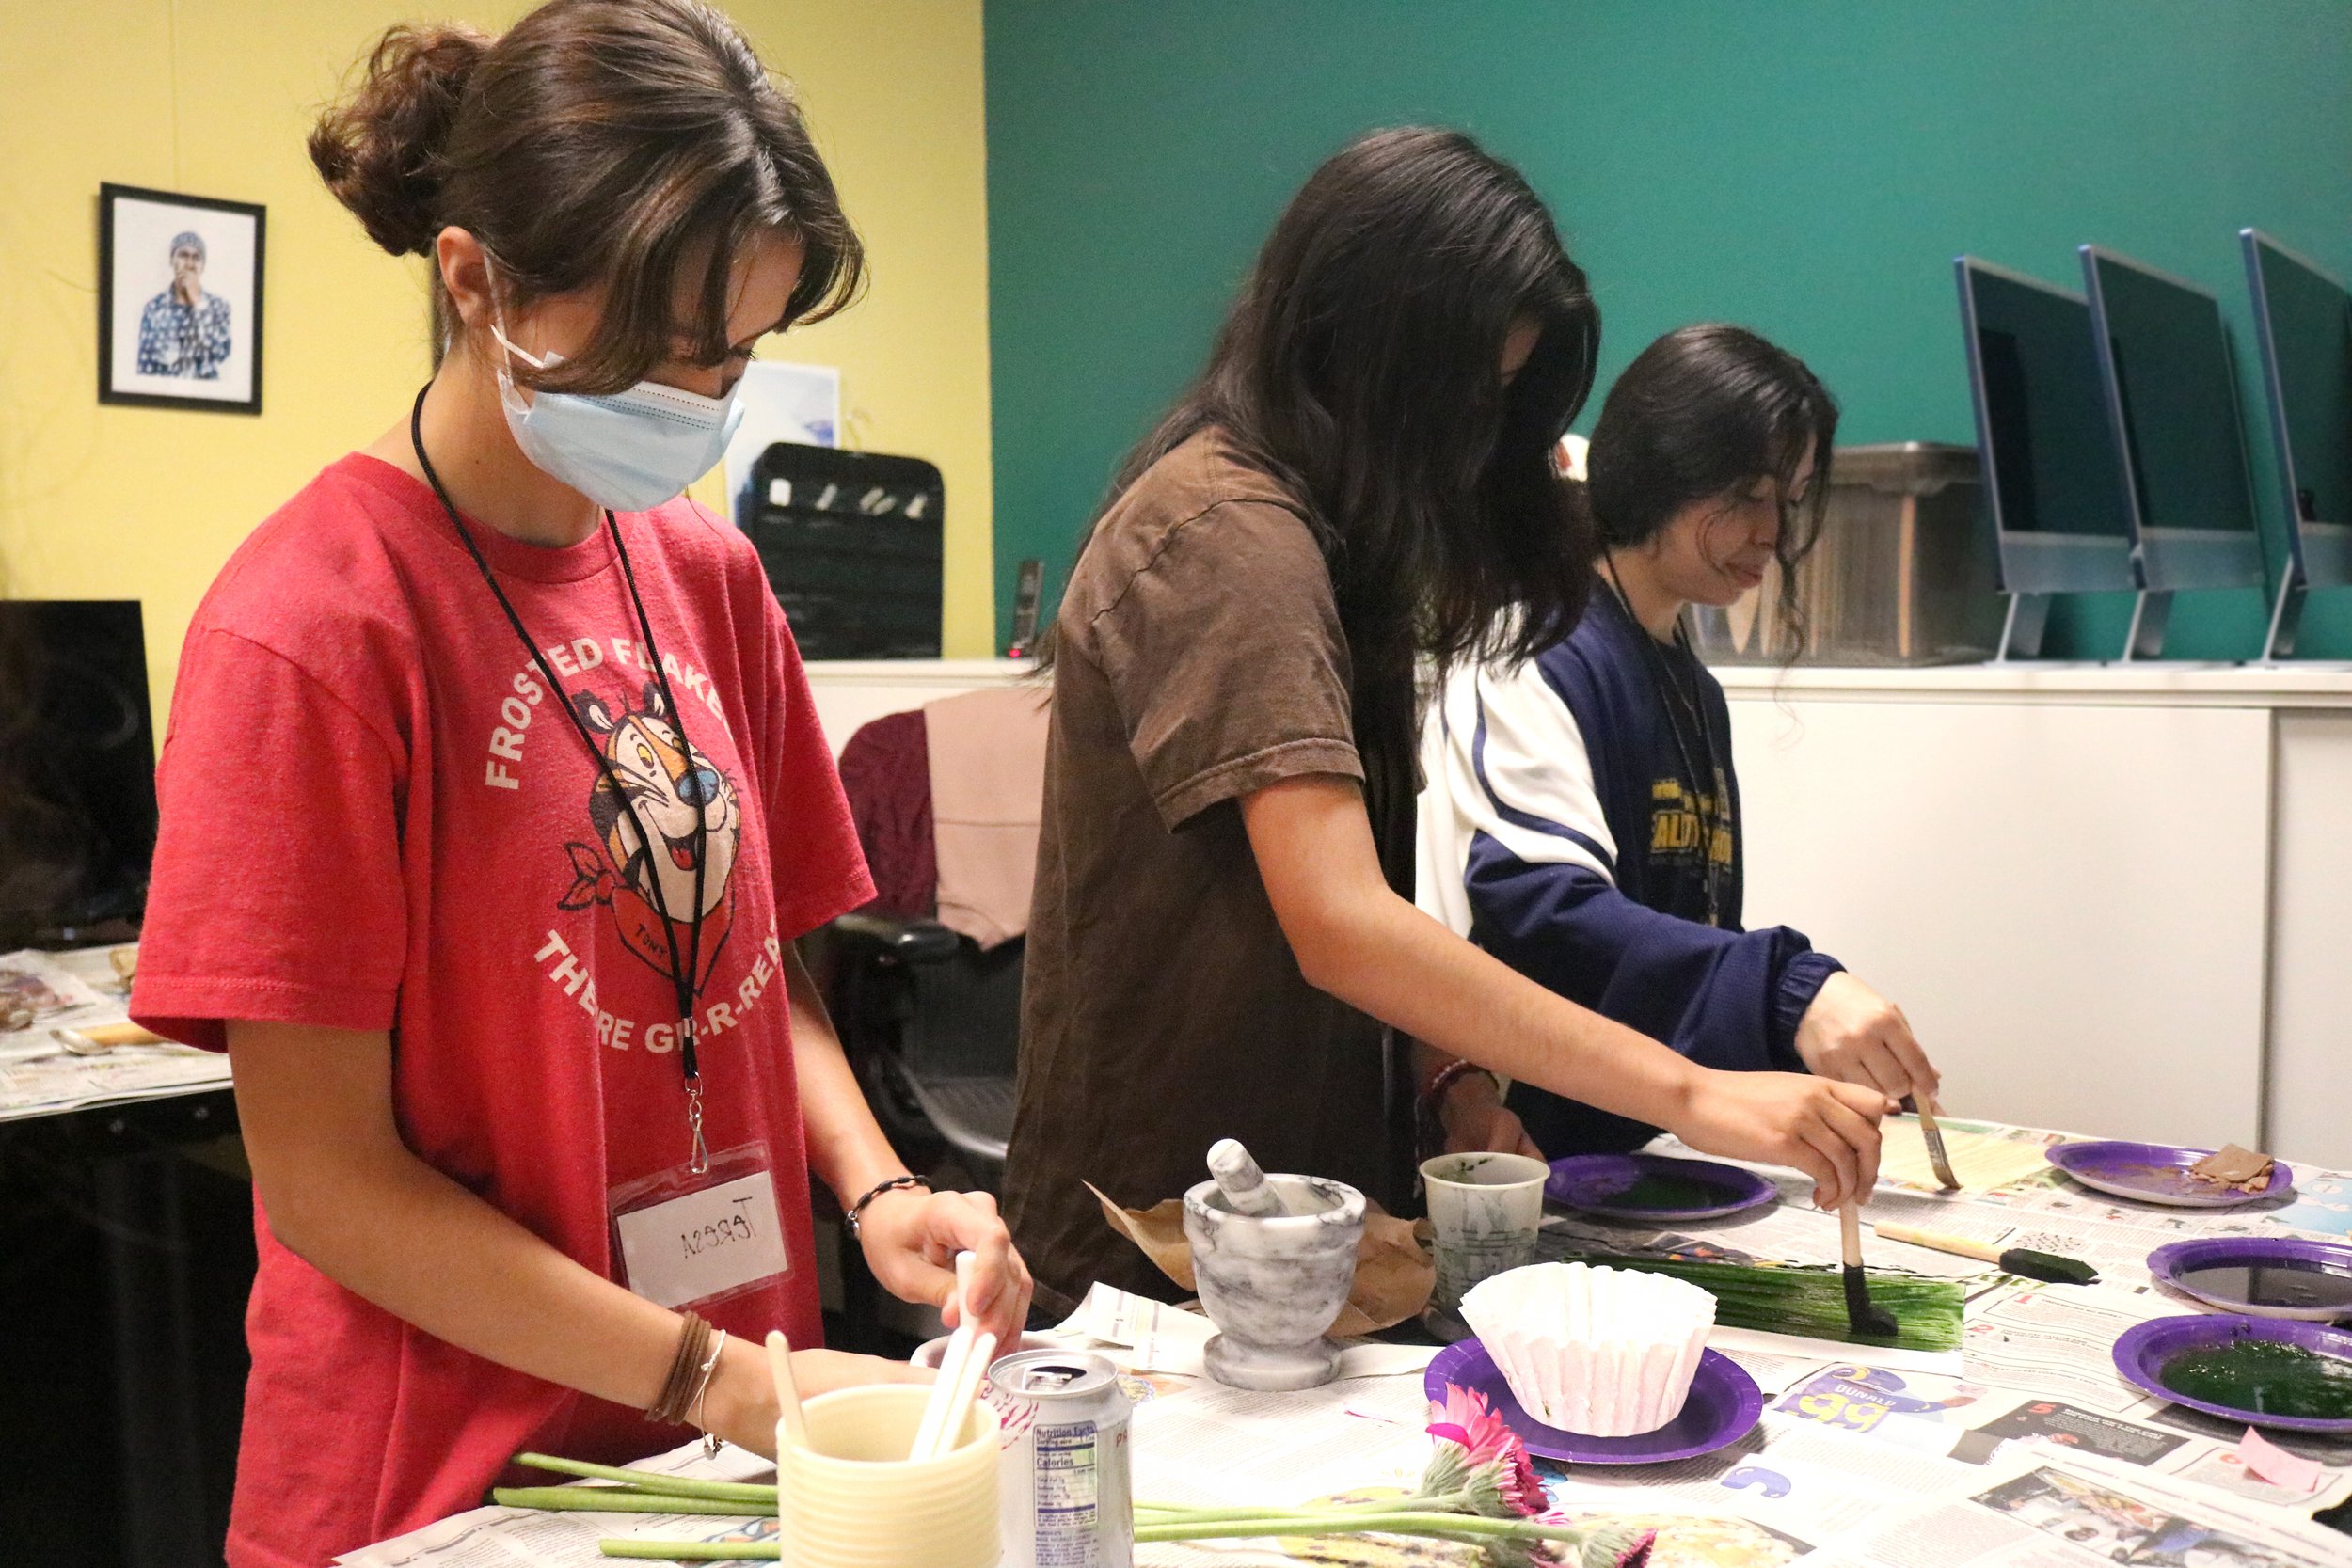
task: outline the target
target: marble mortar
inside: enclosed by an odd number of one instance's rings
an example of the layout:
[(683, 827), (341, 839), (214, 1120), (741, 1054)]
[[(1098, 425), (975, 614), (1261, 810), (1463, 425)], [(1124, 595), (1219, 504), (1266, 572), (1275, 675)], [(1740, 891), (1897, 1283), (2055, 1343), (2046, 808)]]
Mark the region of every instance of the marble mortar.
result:
[(1287, 1207), (1305, 1212), (1261, 1219), (1233, 1212), (1215, 1181), (1202, 1181), (1184, 1196), (1184, 1224), (1200, 1295), (1208, 1316), (1220, 1331), (1204, 1349), (1205, 1369), (1219, 1382), (1247, 1390), (1285, 1391), (1314, 1387), (1333, 1379), (1339, 1352), (1325, 1337), (1351, 1294), (1365, 1214), (1365, 1196), (1351, 1186), (1321, 1178), (1278, 1175), (1265, 1179), (1281, 1192)]

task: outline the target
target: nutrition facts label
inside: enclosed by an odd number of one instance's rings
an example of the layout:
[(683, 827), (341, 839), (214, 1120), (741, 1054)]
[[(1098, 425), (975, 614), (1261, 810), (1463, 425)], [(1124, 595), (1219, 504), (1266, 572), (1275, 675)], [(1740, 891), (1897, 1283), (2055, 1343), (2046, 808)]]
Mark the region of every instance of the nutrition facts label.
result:
[(1034, 1430), (1035, 1562), (1038, 1568), (1093, 1568), (1100, 1559), (1097, 1522), (1099, 1497), (1098, 1426), (1091, 1420), (1066, 1424), (1039, 1424)]

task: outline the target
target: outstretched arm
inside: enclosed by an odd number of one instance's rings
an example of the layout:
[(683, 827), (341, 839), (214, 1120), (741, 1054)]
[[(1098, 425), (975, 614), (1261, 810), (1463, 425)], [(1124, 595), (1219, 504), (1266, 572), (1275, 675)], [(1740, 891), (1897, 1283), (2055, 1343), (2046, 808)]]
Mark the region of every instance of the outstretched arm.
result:
[(1713, 1072), (1695, 1066), (1657, 1042), (1553, 994), (1450, 932), (1394, 894), (1383, 879), (1359, 786), (1349, 779), (1315, 774), (1274, 784), (1243, 799), (1242, 809), (1253, 853), (1277, 916), (1307, 979), (1319, 988), (1438, 1049), (1540, 1087), (1668, 1129), (1702, 1150), (1793, 1165), (1812, 1178), (1824, 1207), (1867, 1192), (1875, 1182), (1879, 1143), (1876, 1120), (1891, 1108), (1883, 1094), (1788, 1074)]

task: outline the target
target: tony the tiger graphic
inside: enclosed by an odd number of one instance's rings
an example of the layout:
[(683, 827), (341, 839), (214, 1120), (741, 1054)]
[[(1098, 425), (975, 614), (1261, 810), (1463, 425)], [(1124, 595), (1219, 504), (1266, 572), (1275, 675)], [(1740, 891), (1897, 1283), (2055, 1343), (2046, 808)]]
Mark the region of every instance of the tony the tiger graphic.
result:
[[(575, 694), (575, 709), (600, 743), (622, 794), (599, 771), (588, 805), (597, 842), (566, 844), (575, 880), (559, 902), (564, 910), (608, 905), (627, 946), (666, 978), (673, 971), (671, 934), (681, 962), (689, 951), (696, 884), (696, 821), (703, 825), (701, 965), (694, 982), (707, 981), (728, 937), (733, 909), (732, 875), (739, 845), (741, 817), (739, 791), (733, 782), (683, 743), (658, 683), (645, 683), (640, 708), (616, 715), (594, 694)], [(642, 819), (655, 835), (650, 849), (642, 840), (638, 826)], [(673, 917), (671, 933), (663, 931), (663, 909)]]

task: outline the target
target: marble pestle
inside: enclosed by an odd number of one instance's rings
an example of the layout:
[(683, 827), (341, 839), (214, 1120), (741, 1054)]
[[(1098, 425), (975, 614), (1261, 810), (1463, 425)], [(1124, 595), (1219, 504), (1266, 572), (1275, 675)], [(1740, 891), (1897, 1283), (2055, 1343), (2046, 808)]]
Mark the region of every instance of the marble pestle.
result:
[(1225, 1138), (1211, 1146), (1206, 1157), (1207, 1167), (1233, 1212), (1255, 1218), (1276, 1217), (1287, 1212), (1279, 1192), (1268, 1181), (1255, 1159), (1237, 1139)]

